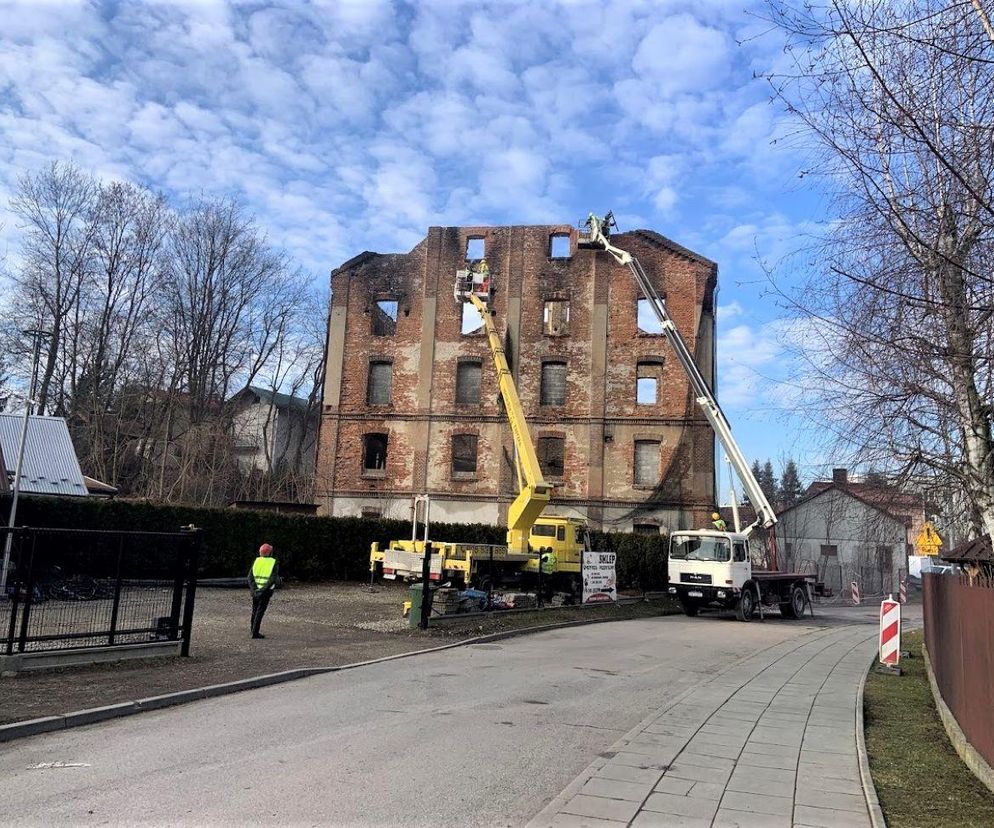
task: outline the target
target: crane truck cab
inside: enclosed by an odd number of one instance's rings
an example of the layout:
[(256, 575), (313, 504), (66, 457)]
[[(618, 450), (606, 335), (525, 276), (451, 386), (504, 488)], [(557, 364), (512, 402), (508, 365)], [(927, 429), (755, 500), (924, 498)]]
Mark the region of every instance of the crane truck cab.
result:
[(782, 617), (792, 619), (801, 617), (806, 606), (810, 606), (810, 582), (814, 576), (753, 569), (749, 553), (748, 534), (739, 532), (725, 532), (710, 530), (675, 531), (671, 534), (668, 561), (669, 593), (678, 599), (685, 614), (693, 617), (703, 608), (734, 609), (741, 621), (750, 621), (757, 608), (762, 614), (762, 606), (778, 607)]

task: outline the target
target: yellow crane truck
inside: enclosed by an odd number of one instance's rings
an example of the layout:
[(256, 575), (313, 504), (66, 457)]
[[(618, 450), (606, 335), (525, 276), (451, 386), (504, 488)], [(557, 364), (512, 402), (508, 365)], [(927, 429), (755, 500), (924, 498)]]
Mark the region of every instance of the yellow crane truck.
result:
[[(509, 506), (506, 546), (431, 540), (430, 579), (484, 587), (489, 583), (518, 583), (535, 581), (541, 573), (549, 587), (579, 595), (582, 552), (589, 548), (586, 522), (579, 518), (541, 514), (549, 502), (552, 486), (544, 479), (509, 365), (489, 307), (492, 295), (491, 275), (488, 270), (478, 271), (466, 270), (457, 271), (454, 295), (457, 301), (471, 303), (480, 315), (483, 322), (512, 436), (519, 493)], [(429, 539), (429, 501), (426, 495), (415, 498), (411, 540), (392, 540), (381, 550), (379, 542), (371, 544), (370, 572), (389, 579), (413, 579), (422, 577), (424, 549)], [(424, 536), (417, 539), (418, 502), (424, 502)]]

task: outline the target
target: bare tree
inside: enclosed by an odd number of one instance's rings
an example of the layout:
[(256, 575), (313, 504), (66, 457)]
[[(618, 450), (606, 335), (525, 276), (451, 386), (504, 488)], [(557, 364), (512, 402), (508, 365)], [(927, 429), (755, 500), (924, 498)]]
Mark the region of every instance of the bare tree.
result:
[(806, 352), (822, 422), (855, 457), (880, 466), (897, 466), (902, 476), (956, 481), (970, 503), (975, 530), (994, 533), (994, 444), (991, 433), (994, 199), (994, 45), (971, 2), (947, 4), (918, 0), (795, 6), (772, 0), (772, 17), (788, 34), (795, 70), (770, 77), (776, 94), (799, 119), (822, 159), (819, 168), (835, 191), (838, 219), (808, 265), (812, 275), (793, 301), (809, 318)]
[[(71, 163), (54, 162), (40, 173), (23, 175), (19, 180), (16, 194), (11, 202), (11, 210), (19, 218), (23, 232), (19, 266), (11, 276), (16, 296), (12, 321), (16, 327), (13, 332), (31, 328), (43, 328), (49, 332), (43, 351), (37, 396), (40, 411), (52, 407), (61, 413), (66, 401), (65, 389), (58, 380), (71, 373), (70, 365), (75, 358), (76, 339), (74, 334), (79, 322), (79, 300), (86, 279), (93, 234), (91, 217), (97, 193), (95, 182)], [(27, 342), (22, 340), (18, 350), (24, 356), (31, 352)]]

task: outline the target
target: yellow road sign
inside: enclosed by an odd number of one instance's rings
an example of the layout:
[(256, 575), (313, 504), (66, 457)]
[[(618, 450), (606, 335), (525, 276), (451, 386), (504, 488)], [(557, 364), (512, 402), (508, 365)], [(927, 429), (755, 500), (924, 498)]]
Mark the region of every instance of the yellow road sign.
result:
[(933, 556), (937, 556), (940, 548), (944, 543), (936, 531), (934, 525), (930, 522), (926, 522), (916, 539), (915, 546), (919, 555)]

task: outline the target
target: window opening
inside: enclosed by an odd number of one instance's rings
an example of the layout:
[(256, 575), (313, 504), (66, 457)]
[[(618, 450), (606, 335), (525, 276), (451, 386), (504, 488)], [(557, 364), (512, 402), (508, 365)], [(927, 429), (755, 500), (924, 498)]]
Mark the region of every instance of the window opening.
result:
[(460, 405), (479, 405), (481, 397), (481, 363), (476, 361), (460, 361), (457, 366), (456, 391), (456, 403)]
[(738, 541), (733, 543), (734, 562), (742, 562), (746, 561), (746, 545), (743, 543)]
[(475, 473), (477, 469), (477, 461), (478, 439), (477, 435), (471, 434), (458, 434), (452, 436), (452, 472), (457, 473)]
[(476, 237), (467, 239), (466, 256), (467, 261), (475, 261), (485, 259), (485, 238)]
[(637, 302), (637, 316), (638, 330), (643, 333), (655, 335), (663, 334), (662, 326), (651, 305), (648, 299), (644, 298), (639, 298)]
[(642, 535), (659, 535), (660, 533), (659, 526), (654, 524), (641, 523), (633, 524), (633, 534)]
[(543, 474), (552, 477), (562, 477), (564, 473), (564, 457), (565, 437), (540, 437), (537, 442), (537, 452), (540, 468)]
[(570, 307), (569, 300), (553, 299), (544, 301), (543, 330), (546, 335), (557, 336), (569, 335)]
[(394, 300), (381, 300), (376, 302), (373, 308), (372, 329), (373, 336), (393, 336), (396, 332), (396, 327), (398, 315), (398, 301)]
[(552, 234), (550, 238), (550, 258), (571, 258), (571, 240), (569, 234)]
[(558, 526), (557, 528), (556, 537), (559, 542), (564, 542), (566, 538), (566, 531), (564, 526)]
[(635, 457), (634, 480), (636, 485), (643, 486), (655, 486), (659, 481), (659, 443), (655, 441), (640, 441), (635, 441)]
[(461, 334), (466, 335), (475, 334), (483, 331), (484, 327), (484, 323), (476, 307), (469, 302), (464, 302), (462, 310)]
[(388, 435), (379, 433), (373, 433), (364, 435), (363, 467), (365, 472), (384, 472), (386, 467), (388, 439)]
[(555, 537), (556, 533), (556, 527), (552, 525), (542, 524), (537, 524), (532, 527), (530, 534), (533, 536), (542, 537)]
[(730, 551), (728, 539), (722, 538), (716, 538), (681, 535), (674, 535), (671, 542), (670, 559), (686, 560), (726, 562), (730, 561)]
[(542, 366), (540, 400), (540, 405), (561, 406), (566, 404), (566, 362), (544, 362)]
[(363, 507), (361, 510), (361, 517), (364, 519), (378, 519), (382, 518), (382, 510), (377, 508)]
[(367, 395), (367, 405), (389, 405), (391, 401), (392, 383), (392, 363), (388, 361), (376, 361), (370, 363), (368, 372)]

